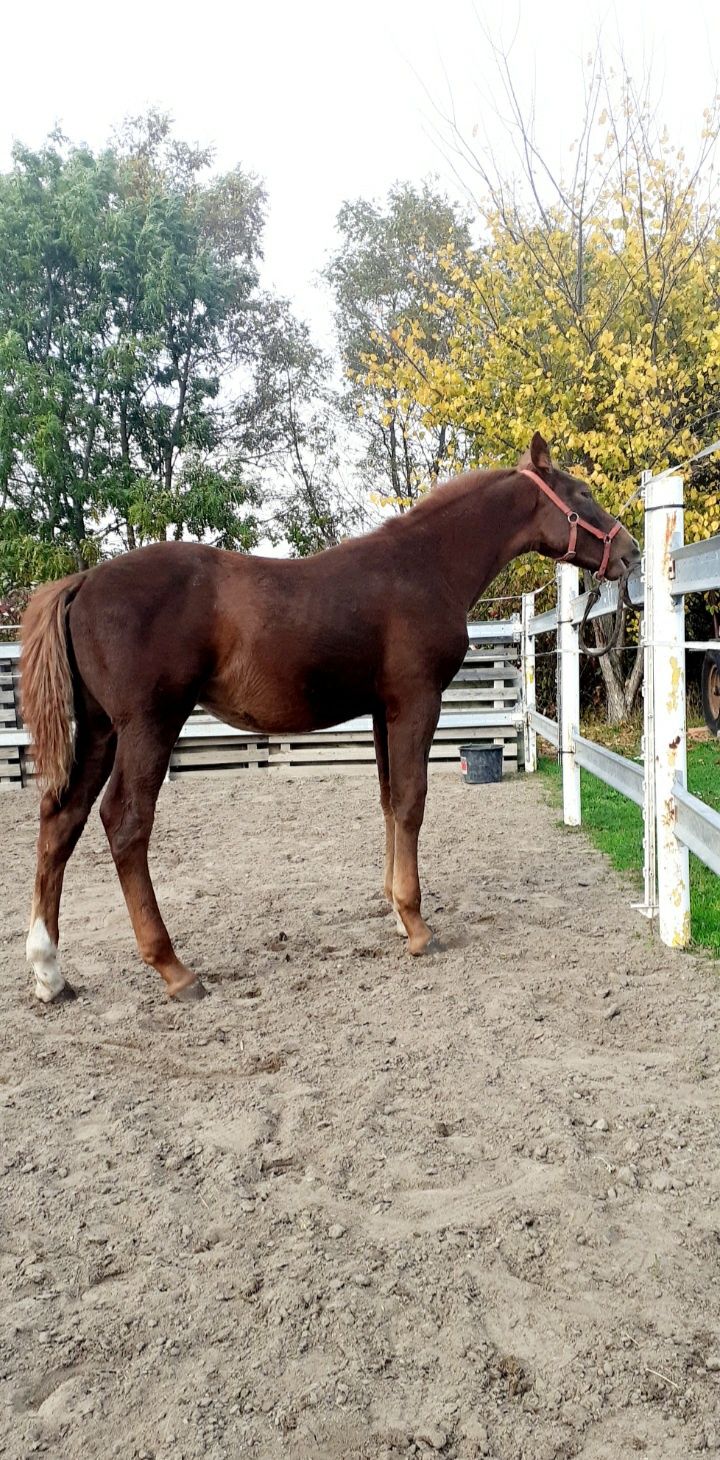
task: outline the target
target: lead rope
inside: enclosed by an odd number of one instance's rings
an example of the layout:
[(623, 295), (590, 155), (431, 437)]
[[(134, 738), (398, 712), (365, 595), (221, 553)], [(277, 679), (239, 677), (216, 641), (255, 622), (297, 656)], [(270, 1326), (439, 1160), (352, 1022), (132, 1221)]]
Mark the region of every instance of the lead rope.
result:
[(633, 608), (627, 589), (629, 574), (625, 573), (618, 581), (618, 601), (613, 629), (610, 638), (604, 646), (599, 647), (588, 644), (584, 632), (591, 612), (601, 595), (601, 586), (597, 583), (589, 593), (582, 621), (578, 633), (578, 643), (581, 652), (588, 657), (601, 658), (615, 648), (620, 640), (624, 627), (627, 607)]

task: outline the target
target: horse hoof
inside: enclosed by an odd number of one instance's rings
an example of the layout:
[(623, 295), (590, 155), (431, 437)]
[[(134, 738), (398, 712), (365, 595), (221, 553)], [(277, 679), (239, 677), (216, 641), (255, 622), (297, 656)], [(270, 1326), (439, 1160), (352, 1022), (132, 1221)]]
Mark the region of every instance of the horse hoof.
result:
[(414, 956), (418, 956), (424, 953), (433, 942), (433, 931), (429, 928), (425, 928), (422, 932), (408, 939), (408, 948), (410, 953)]
[(66, 981), (61, 988), (51, 998), (47, 998), (47, 989), (43, 987), (42, 995), (38, 993), (36, 987), (33, 999), (31, 1001), (36, 1012), (42, 1014), (63, 1003), (75, 1001), (78, 996), (75, 989)]
[(194, 980), (196, 981), (183, 986), (176, 992), (170, 994), (173, 1000), (181, 1002), (192, 1002), (200, 1000), (207, 996), (208, 992), (199, 979)]

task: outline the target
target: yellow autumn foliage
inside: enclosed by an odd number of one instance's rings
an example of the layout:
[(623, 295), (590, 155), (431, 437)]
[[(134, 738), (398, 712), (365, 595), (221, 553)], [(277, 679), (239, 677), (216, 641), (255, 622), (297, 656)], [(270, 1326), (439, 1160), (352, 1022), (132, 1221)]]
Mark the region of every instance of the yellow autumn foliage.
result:
[[(634, 171), (630, 164), (597, 196), (593, 211), (578, 230), (571, 209), (485, 211), (481, 245), (457, 254), (448, 246), (442, 257), (444, 287), (435, 287), (421, 319), (397, 327), (364, 362), (366, 387), (419, 414), (421, 430), (446, 425), (456, 461), (484, 466), (514, 464), (537, 428), (548, 438), (558, 463), (582, 473), (603, 505), (616, 515), (638, 484), (641, 472), (682, 464), (720, 432), (720, 230), (696, 176), (663, 141), (655, 158)], [(686, 534), (689, 541), (720, 532), (720, 468), (711, 462), (699, 474), (686, 473)], [(526, 564), (513, 571), (515, 587), (532, 586), (538, 565)], [(635, 534), (641, 529), (641, 507), (636, 500), (624, 519)], [(431, 346), (440, 330), (447, 347), (441, 352)]]

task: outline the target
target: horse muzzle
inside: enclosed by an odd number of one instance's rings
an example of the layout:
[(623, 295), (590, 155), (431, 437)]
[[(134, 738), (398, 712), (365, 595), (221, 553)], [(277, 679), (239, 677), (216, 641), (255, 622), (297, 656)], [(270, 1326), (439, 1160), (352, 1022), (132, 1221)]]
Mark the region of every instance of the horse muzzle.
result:
[(631, 574), (639, 566), (641, 559), (641, 550), (638, 543), (625, 528), (621, 529), (613, 543), (609, 561), (604, 576), (608, 581), (616, 581)]

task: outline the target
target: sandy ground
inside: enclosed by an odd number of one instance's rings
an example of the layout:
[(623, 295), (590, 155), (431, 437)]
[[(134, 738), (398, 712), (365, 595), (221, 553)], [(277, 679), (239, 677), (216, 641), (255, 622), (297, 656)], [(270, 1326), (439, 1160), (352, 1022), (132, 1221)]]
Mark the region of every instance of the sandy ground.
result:
[(250, 775), (164, 787), (154, 839), (155, 884), (182, 957), (199, 968), (213, 995), (199, 1005), (168, 1005), (159, 979), (140, 965), (97, 816), (68, 869), (63, 925), (64, 968), (81, 997), (41, 1016), (31, 1004), (22, 953), (36, 830), (33, 792), (0, 795), (1, 1180), (0, 1454), (11, 1457), (234, 1460), (238, 1457), (353, 1460), (438, 1453), (459, 1460), (623, 1460), (636, 1454), (667, 1460), (720, 1449), (720, 1203), (718, 989), (716, 964), (664, 951), (630, 907), (630, 894), (581, 836), (560, 830), (538, 784), (523, 779), (473, 789), (446, 775), (433, 778), (423, 845), (426, 908), (438, 934), (438, 949), (418, 962), (409, 958), (379, 895), (381, 822), (373, 779), (273, 781)]

